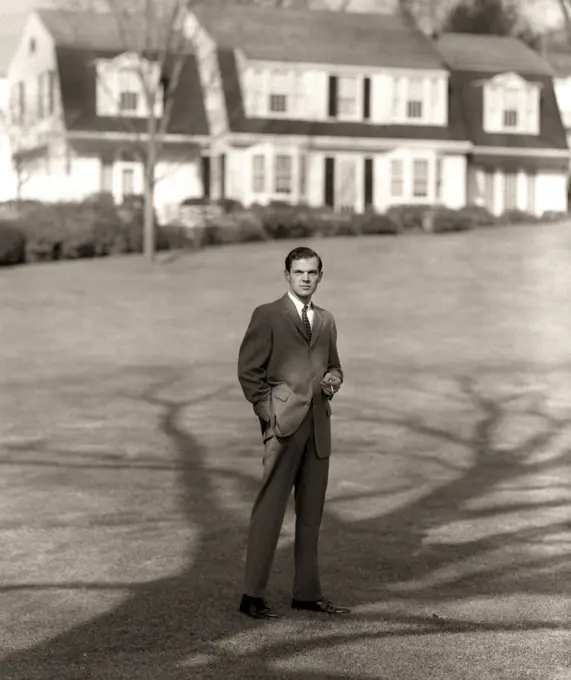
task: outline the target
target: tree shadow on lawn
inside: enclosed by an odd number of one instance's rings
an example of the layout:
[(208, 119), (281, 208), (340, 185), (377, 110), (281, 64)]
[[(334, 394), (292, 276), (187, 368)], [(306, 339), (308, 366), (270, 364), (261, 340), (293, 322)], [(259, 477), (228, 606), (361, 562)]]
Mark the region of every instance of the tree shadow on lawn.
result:
[[(538, 526), (508, 527), (471, 539), (469, 523), (467, 540), (425, 544), (427, 534), (451, 523), (474, 522), (515, 508), (466, 509), (466, 502), (486, 495), (499, 484), (511, 482), (522, 475), (547, 474), (571, 463), (569, 449), (557, 456), (530, 462), (531, 454), (549, 445), (571, 422), (538, 410), (546, 425), (517, 446), (497, 452), (492, 438), (510, 398), (484, 398), (471, 378), (458, 379), (459, 390), (472, 402), (477, 423), (471, 436), (462, 440), (452, 430), (440, 429), (411, 416), (397, 414), (373, 419), (377, 423), (398, 424), (413, 433), (470, 448), (473, 463), (454, 478), (405, 506), (378, 517), (348, 522), (328, 511), (322, 533), (321, 561), (327, 593), (340, 595), (357, 610), (347, 618), (329, 619), (291, 612), (283, 621), (270, 624), (247, 619), (237, 612), (243, 574), (246, 524), (215, 500), (214, 479), (223, 474), (239, 485), (243, 496), (253, 500), (259, 481), (238, 470), (209, 470), (204, 446), (182, 426), (182, 413), (207, 399), (218, 400), (229, 390), (227, 385), (193, 401), (161, 396), (177, 382), (178, 373), (164, 369), (164, 379), (154, 383), (138, 397), (144, 402), (160, 409), (159, 427), (176, 447), (180, 465), (181, 500), (188, 522), (200, 524), (200, 539), (186, 570), (178, 575), (132, 586), (128, 598), (113, 610), (33, 648), (14, 653), (0, 662), (0, 676), (6, 680), (65, 680), (118, 678), (178, 680), (184, 678), (291, 678), (291, 673), (274, 665), (295, 655), (359, 641), (373, 644), (383, 639), (452, 633), (555, 629), (570, 630), (569, 624), (543, 620), (478, 620), (472, 616), (433, 616), (433, 606), (442, 606), (448, 614), (457, 598), (559, 593), (570, 572), (567, 553), (518, 562), (517, 551), (569, 529), (569, 521), (556, 521)], [(272, 600), (281, 610), (289, 598), (289, 550), (279, 549), (272, 581)], [(495, 565), (485, 560), (507, 546), (514, 551), (514, 558)], [(325, 680), (340, 677), (337, 673), (303, 671), (305, 677)], [(112, 589), (113, 584), (77, 584), (68, 587)], [(521, 502), (516, 510), (537, 510), (539, 504)], [(457, 564), (475, 563), (477, 568), (462, 572)], [(156, 375), (156, 369), (140, 369), (143, 375)], [(548, 501), (539, 507), (558, 508), (558, 503)], [(354, 672), (347, 678), (371, 677)]]

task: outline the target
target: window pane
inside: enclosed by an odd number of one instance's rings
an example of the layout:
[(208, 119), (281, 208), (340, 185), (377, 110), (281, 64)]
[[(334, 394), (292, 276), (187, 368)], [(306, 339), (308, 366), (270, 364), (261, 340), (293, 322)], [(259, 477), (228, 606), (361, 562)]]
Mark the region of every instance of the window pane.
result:
[(404, 192), (404, 178), (403, 174), (404, 169), (402, 160), (392, 160), (390, 168), (391, 180), (391, 197), (402, 197)]
[(120, 98), (119, 107), (122, 112), (127, 112), (136, 111), (138, 107), (138, 94), (135, 92), (128, 92), (124, 91), (120, 93)]
[(338, 77), (337, 105), (338, 115), (354, 116), (357, 111), (357, 82), (356, 78), (350, 77)]
[(281, 194), (290, 194), (292, 190), (292, 160), (290, 156), (284, 155), (277, 155), (275, 159), (275, 192)]
[(416, 197), (428, 197), (428, 160), (415, 160), (413, 164), (413, 195)]
[(292, 89), (292, 84), (289, 72), (273, 71), (270, 76), (270, 80), (268, 108), (270, 112), (285, 113), (288, 111), (289, 96), (293, 94)]
[(276, 112), (283, 113), (287, 112), (287, 98), (285, 95), (277, 94), (271, 94), (269, 102), (269, 110), (272, 112)]
[(265, 193), (265, 157), (260, 154), (253, 156), (253, 181), (252, 185), (254, 193)]
[(408, 119), (419, 119), (423, 117), (423, 83), (422, 79), (412, 78), (408, 82), (407, 114)]

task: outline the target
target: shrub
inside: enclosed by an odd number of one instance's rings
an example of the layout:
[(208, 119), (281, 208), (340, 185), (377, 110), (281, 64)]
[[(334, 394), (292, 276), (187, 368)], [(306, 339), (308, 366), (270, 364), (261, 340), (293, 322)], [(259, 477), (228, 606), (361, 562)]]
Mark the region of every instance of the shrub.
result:
[(461, 218), (471, 222), (473, 227), (484, 226), (491, 226), (497, 224), (497, 218), (486, 208), (482, 206), (472, 205), (468, 205), (458, 210), (457, 213)]
[(569, 214), (565, 212), (555, 211), (545, 211), (541, 217), (541, 221), (550, 222), (556, 222), (565, 220), (569, 218)]
[(269, 239), (299, 239), (308, 238), (314, 235), (316, 231), (315, 227), (312, 222), (312, 218), (311, 211), (307, 208), (298, 208), (287, 205), (288, 206), (270, 206), (258, 213), (262, 220), (264, 230)]
[(260, 216), (248, 211), (228, 213), (221, 216), (214, 222), (205, 226), (201, 241), (201, 245), (218, 245), (236, 243), (262, 241), (268, 238), (263, 222)]
[(441, 207), (433, 211), (433, 215), (431, 223), (431, 231), (435, 233), (445, 233), (469, 231), (474, 228), (474, 219), (472, 215), (463, 213), (462, 212)]
[(394, 221), (398, 226), (399, 232), (408, 231), (419, 231), (423, 229), (423, 219), (428, 210), (434, 210), (434, 206), (411, 205), (404, 204), (392, 206), (387, 210), (386, 215)]
[(394, 235), (399, 233), (399, 227), (396, 221), (386, 214), (378, 214), (373, 212), (369, 212), (355, 218), (358, 233), (365, 235)]
[(18, 225), (8, 221), (0, 221), (0, 266), (8, 266), (20, 264), (25, 262), (26, 246), (26, 240), (24, 232), (18, 226)]
[(502, 224), (530, 224), (538, 222), (538, 218), (533, 214), (517, 209), (510, 209), (501, 214), (498, 221)]

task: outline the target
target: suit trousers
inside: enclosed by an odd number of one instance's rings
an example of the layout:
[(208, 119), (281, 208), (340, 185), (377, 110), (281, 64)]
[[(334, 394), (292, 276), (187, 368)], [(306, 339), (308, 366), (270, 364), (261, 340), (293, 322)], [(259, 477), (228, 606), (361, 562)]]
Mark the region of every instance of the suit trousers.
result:
[(311, 408), (296, 433), (284, 438), (278, 438), (271, 430), (264, 434), (263, 478), (262, 485), (254, 503), (249, 528), (245, 576), (245, 593), (253, 597), (264, 597), (285, 513), (292, 488), (295, 487), (295, 512), (296, 516), (294, 558), (295, 569), (293, 595), (296, 599), (312, 601), (322, 598), (318, 561), (318, 542), (329, 473), (329, 457), (321, 458), (317, 456), (313, 432), (313, 417)]

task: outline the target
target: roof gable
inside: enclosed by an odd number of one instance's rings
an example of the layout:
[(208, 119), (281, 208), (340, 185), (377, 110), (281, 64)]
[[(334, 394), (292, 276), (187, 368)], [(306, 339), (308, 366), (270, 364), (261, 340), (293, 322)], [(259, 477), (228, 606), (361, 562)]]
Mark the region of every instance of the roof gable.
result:
[(129, 21), (118, 21), (113, 14), (106, 12), (82, 11), (47, 9), (37, 9), (36, 13), (53, 37), (56, 45), (63, 47), (72, 47), (98, 50), (123, 51), (164, 50), (169, 42), (169, 32), (171, 27), (168, 21), (159, 19), (151, 25), (141, 13), (129, 15)]
[(514, 37), (449, 33), (441, 36), (436, 42), (436, 46), (446, 63), (452, 70), (463, 71), (478, 71), (486, 73), (498, 73), (515, 72), (528, 75), (552, 75), (552, 69), (547, 61), (522, 42)]
[[(476, 71), (474, 72), (454, 72), (451, 76), (452, 99), (457, 99), (461, 104), (469, 137), (475, 146), (528, 149), (533, 151), (539, 149), (567, 149), (566, 133), (562, 123), (551, 76), (531, 76), (527, 81), (539, 84), (541, 92), (540, 109), (540, 134), (488, 133), (484, 131), (484, 90), (483, 83), (492, 80), (498, 81), (498, 78), (490, 79), (490, 73)], [(499, 76), (500, 82), (526, 82), (516, 75), (517, 81), (509, 73)]]
[(199, 5), (192, 10), (197, 20), (212, 38), (219, 49), (238, 49), (251, 59), (272, 61), (355, 66), (377, 66), (424, 69), (444, 69), (443, 61), (432, 42), (403, 14), (392, 15), (264, 8), (247, 6), (234, 6), (222, 7)]
[[(140, 118), (105, 116), (96, 116), (96, 60), (101, 59), (125, 58), (122, 54), (116, 51), (94, 50), (57, 46), (56, 52), (65, 124), (67, 130), (99, 132), (132, 132), (141, 133), (146, 131), (146, 118)], [(207, 135), (209, 131), (204, 106), (204, 99), (195, 57), (191, 55), (186, 55), (173, 103), (167, 133), (183, 135)], [(167, 62), (166, 69), (167, 75), (173, 65)], [(153, 55), (144, 55), (149, 61), (153, 61)]]

